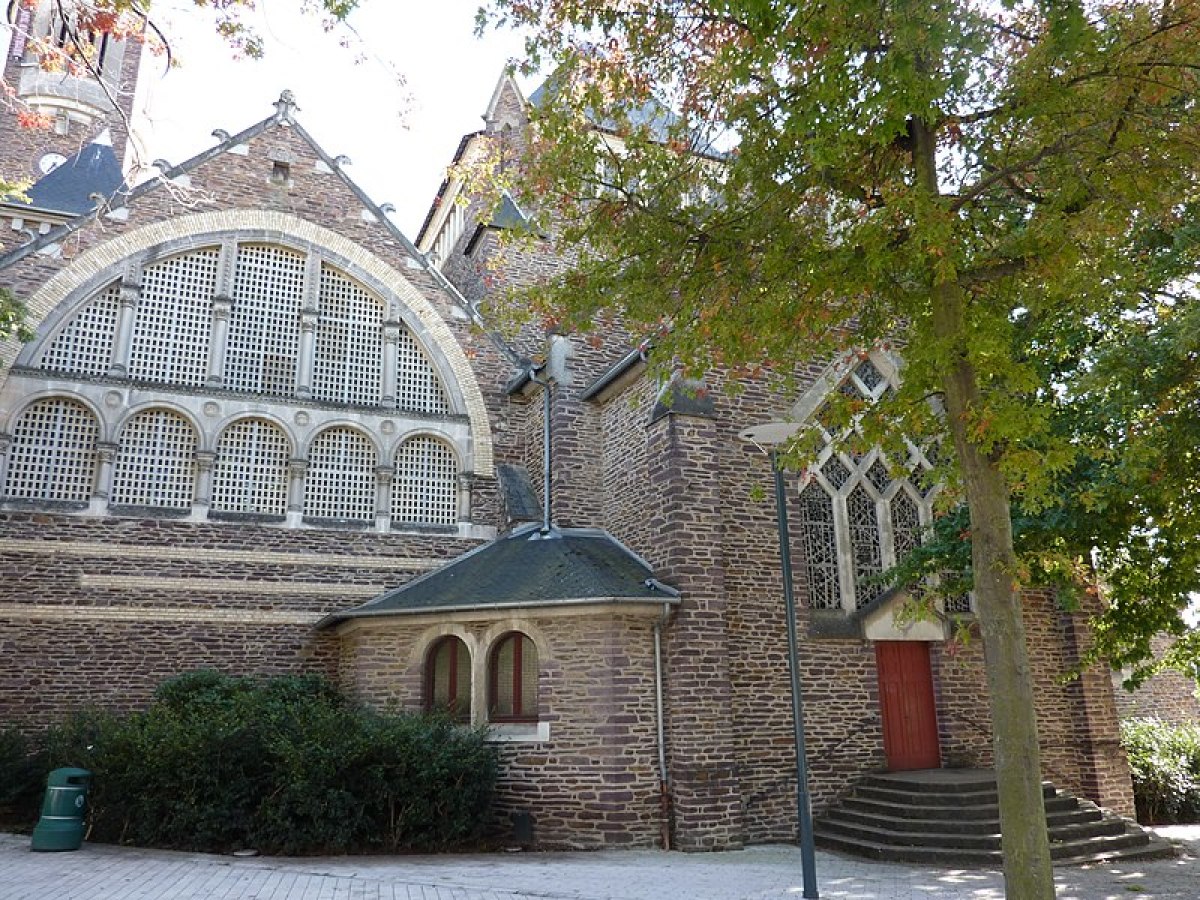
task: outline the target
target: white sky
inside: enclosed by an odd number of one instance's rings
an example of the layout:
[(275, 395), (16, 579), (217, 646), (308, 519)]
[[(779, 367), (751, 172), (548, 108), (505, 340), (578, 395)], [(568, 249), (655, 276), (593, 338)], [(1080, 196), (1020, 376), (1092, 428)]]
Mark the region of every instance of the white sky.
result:
[[(285, 88), (296, 95), (299, 121), (332, 157), (343, 153), (353, 161), (346, 171), (378, 203), (391, 202), (397, 209), (394, 220), (413, 241), (462, 135), (481, 128), (481, 116), (507, 60), (522, 53), (522, 41), (517, 33), (492, 31), (482, 39), (474, 37), (474, 16), (481, 0), (443, 0), (421, 4), (391, 0), (365, 0), (350, 21), (362, 41), (347, 49), (338, 44), (344, 32), (324, 33), (316, 17), (298, 14), (299, 0), (260, 0), (253, 20), (268, 44), (262, 61), (238, 60), (214, 32), (210, 21), (187, 0), (163, 0), (154, 6), (180, 65), (163, 76), (163, 61), (153, 58), (143, 72), (138, 114), (146, 117), (137, 127), (148, 147), (147, 162), (161, 158), (175, 165), (216, 143), (210, 132), (219, 127), (233, 134), (273, 114), (273, 103)], [(518, 81), (527, 95), (537, 82)]]

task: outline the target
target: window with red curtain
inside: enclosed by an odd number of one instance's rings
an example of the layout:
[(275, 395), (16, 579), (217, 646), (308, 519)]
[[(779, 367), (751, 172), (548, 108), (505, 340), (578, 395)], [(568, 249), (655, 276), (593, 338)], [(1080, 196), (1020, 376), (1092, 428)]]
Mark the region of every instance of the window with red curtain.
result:
[(426, 661), (425, 684), (425, 707), (427, 711), (445, 712), (458, 721), (469, 722), (471, 715), (471, 664), (469, 651), (461, 639), (454, 636), (447, 636), (440, 639), (431, 647)]
[(510, 632), (502, 637), (493, 647), (489, 663), (488, 708), (490, 722), (536, 722), (538, 718), (538, 703), (537, 690), (538, 664), (536, 647), (529, 637), (519, 632)]

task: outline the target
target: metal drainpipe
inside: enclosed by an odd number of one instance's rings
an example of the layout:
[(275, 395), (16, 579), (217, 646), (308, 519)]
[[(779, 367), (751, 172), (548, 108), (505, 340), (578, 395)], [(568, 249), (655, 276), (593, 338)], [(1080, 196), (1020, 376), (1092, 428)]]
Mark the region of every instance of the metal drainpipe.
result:
[(551, 494), (551, 481), (552, 475), (551, 450), (552, 382), (547, 378), (543, 380), (538, 380), (531, 371), (530, 376), (531, 380), (542, 387), (543, 397), (543, 517), (541, 531), (544, 536), (550, 532), (552, 519)]
[(661, 837), (663, 850), (670, 851), (670, 821), (671, 807), (665, 745), (663, 683), (662, 640), (662, 628), (669, 615), (669, 606), (664, 603), (662, 616), (653, 623), (655, 671), (657, 743), (660, 781), (659, 787), (660, 793)]

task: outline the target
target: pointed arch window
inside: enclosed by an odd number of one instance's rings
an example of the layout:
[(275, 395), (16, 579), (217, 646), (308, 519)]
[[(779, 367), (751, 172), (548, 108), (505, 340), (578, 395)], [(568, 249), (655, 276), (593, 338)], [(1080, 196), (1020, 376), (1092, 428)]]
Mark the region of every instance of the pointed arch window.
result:
[[(826, 424), (820, 399), (806, 398), (826, 442), (809, 480), (799, 493), (798, 524), (801, 535), (809, 607), (817, 609), (858, 610), (875, 600), (885, 589), (878, 579), (882, 573), (920, 545), (922, 532), (932, 519), (931, 501), (936, 489), (928, 476), (936, 461), (932, 447), (927, 452), (909, 443), (904, 461), (891, 461), (878, 449), (858, 455), (835, 450), (835, 436)], [(876, 403), (894, 388), (895, 370), (885, 359), (866, 358), (859, 362), (834, 389), (861, 403)]]
[(99, 432), (99, 425), (93, 413), (82, 404), (63, 398), (51, 398), (33, 403), (22, 412), (14, 426), (9, 454), (7, 475), (3, 493), (5, 497), (51, 501), (87, 501), (91, 494), (95, 472), (95, 453)]

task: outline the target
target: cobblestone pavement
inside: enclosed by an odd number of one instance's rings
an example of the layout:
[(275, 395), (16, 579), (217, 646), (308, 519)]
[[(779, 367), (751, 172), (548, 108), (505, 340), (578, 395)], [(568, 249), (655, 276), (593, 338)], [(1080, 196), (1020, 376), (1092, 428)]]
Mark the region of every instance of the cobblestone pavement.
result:
[[(800, 854), (794, 846), (766, 846), (728, 853), (689, 854), (636, 851), (315, 858), (242, 858), (86, 844), (75, 852), (31, 853), (27, 836), (0, 834), (0, 900), (437, 900), (798, 900), (801, 894)], [(1001, 900), (1004, 894), (999, 873), (875, 863), (819, 851), (816, 866), (821, 897), (831, 900)], [(1162, 830), (1185, 850), (1178, 859), (1056, 869), (1059, 900), (1113, 900), (1136, 897), (1152, 900), (1196, 900), (1200, 895), (1200, 827)]]

